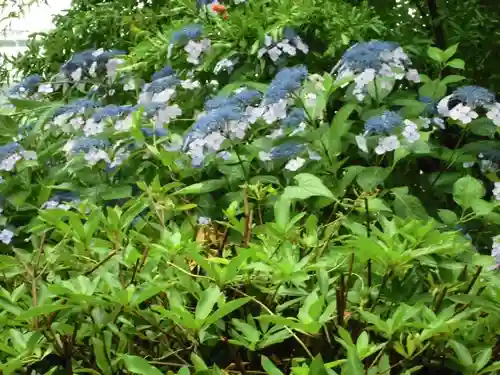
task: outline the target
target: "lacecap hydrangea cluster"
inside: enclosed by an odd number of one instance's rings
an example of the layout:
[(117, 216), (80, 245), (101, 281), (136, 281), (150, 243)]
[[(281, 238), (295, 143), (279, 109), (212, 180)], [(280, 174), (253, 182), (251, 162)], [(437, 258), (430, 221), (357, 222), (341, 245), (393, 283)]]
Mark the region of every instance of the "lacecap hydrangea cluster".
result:
[(360, 101), (364, 100), (368, 91), (368, 85), (373, 82), (378, 77), (385, 78), (380, 81), (380, 85), (389, 90), (393, 88), (395, 80), (401, 80), (405, 78), (410, 81), (419, 82), (420, 78), (417, 70), (411, 68), (412, 62), (402, 48), (397, 43), (374, 40), (363, 43), (358, 43), (354, 45), (346, 51), (339, 62), (331, 72), (336, 74), (336, 82), (340, 81), (352, 76), (354, 80), (352, 87), (352, 94)]
[(278, 41), (274, 41), (270, 35), (265, 35), (264, 44), (259, 50), (257, 54), (259, 58), (261, 58), (266, 55), (275, 63), (285, 56), (297, 56), (298, 51), (306, 55), (309, 51), (309, 47), (291, 27), (285, 27), (283, 31), (283, 38)]
[(491, 120), (495, 125), (500, 127), (500, 103), (496, 102), (495, 94), (484, 88), (477, 86), (464, 86), (457, 89), (449, 95), (440, 100), (437, 106), (438, 113), (443, 117), (452, 119), (466, 125), (478, 118), (480, 113), (484, 112), (487, 118)]

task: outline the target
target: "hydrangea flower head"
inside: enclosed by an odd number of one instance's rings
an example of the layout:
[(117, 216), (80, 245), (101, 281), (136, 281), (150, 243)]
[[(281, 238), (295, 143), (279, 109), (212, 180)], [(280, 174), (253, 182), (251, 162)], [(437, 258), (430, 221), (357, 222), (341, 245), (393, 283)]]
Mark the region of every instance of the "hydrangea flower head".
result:
[(285, 127), (295, 127), (297, 126), (306, 120), (306, 115), (305, 111), (301, 108), (294, 108), (288, 113), (286, 118), (282, 120), (281, 121), (281, 125)]
[(308, 72), (305, 66), (301, 65), (289, 68), (284, 68), (278, 72), (274, 79), (272, 80), (266, 93), (264, 99), (264, 104), (273, 104), (278, 102), (282, 99), (287, 99), (289, 95), (298, 90), (307, 76)]
[(191, 40), (196, 40), (200, 38), (203, 33), (203, 27), (198, 24), (191, 24), (184, 27), (174, 33), (171, 38), (171, 43), (173, 44), (182, 45), (187, 44)]
[(398, 113), (391, 111), (386, 111), (380, 115), (374, 116), (368, 119), (365, 123), (364, 130), (365, 128), (365, 134), (373, 134), (371, 133), (380, 134), (389, 134), (397, 127), (401, 126), (403, 123), (403, 119)]
[(348, 68), (352, 71), (359, 73), (367, 69), (371, 69), (380, 70), (386, 61), (384, 60), (389, 60), (390, 55), (397, 51), (400, 55), (400, 60), (407, 61), (407, 56), (398, 50), (402, 48), (397, 43), (377, 40), (373, 40), (369, 42), (357, 43), (348, 49), (344, 54), (340, 61), (341, 65), (340, 70)]
[(101, 108), (94, 113), (92, 117), (93, 121), (98, 123), (105, 120), (118, 118), (129, 114), (135, 111), (138, 107), (129, 105), (120, 106), (111, 104)]
[(80, 137), (68, 143), (66, 149), (73, 154), (84, 152), (89, 152), (94, 149), (104, 149), (110, 145), (109, 141), (105, 139), (92, 138), (88, 137)]
[(153, 74), (151, 78), (152, 81), (155, 81), (168, 76), (175, 75), (175, 71), (170, 65), (166, 65), (160, 70), (154, 73)]
[(481, 107), (487, 106), (495, 103), (495, 94), (486, 89), (482, 87), (476, 86), (464, 86), (455, 90), (452, 94), (452, 100), (456, 100), (472, 108)]
[(36, 90), (42, 79), (40, 75), (30, 75), (25, 78), (19, 83), (14, 86), (7, 92), (7, 96), (11, 97), (18, 96), (25, 96), (33, 94)]

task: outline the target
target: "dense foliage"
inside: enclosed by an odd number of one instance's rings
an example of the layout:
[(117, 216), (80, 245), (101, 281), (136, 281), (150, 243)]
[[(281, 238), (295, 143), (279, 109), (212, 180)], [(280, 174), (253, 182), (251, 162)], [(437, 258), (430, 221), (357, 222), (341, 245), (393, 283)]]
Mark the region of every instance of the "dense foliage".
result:
[[(72, 40), (73, 49), (55, 48), (41, 60), (28, 53), (24, 61), (36, 61), (43, 74), (27, 76), (7, 91), (8, 103), (0, 108), (1, 229), (0, 234), (0, 371), (5, 374), (122, 374), (204, 373), (333, 374), (494, 374), (500, 372), (500, 278), (497, 271), (500, 260), (500, 106), (492, 90), (464, 83), (464, 61), (456, 56), (458, 44), (442, 49), (431, 47), (419, 59), (429, 67), (428, 75), (418, 71), (403, 47), (392, 41), (349, 42), (377, 32), (378, 19), (366, 5), (316, 0), (235, 0), (229, 5), (199, 1), (172, 5), (169, 13), (125, 3), (122, 7), (142, 16), (135, 39), (118, 37), (128, 22), (115, 22), (117, 34), (103, 35), (99, 21), (79, 16), (118, 6), (116, 2), (103, 2), (91, 7), (76, 6), (48, 38), (55, 38), (69, 24), (80, 24), (92, 38)], [(149, 24), (159, 28), (152, 36), (145, 30)], [(342, 48), (342, 58), (332, 58)]]

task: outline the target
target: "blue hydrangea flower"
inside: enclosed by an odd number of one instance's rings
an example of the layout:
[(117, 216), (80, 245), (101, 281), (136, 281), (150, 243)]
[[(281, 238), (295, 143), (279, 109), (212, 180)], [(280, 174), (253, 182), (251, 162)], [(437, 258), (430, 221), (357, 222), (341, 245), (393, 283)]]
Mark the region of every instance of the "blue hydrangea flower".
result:
[(457, 100), (466, 105), (472, 108), (485, 106), (486, 105), (490, 105), (495, 103), (495, 94), (484, 88), (477, 86), (464, 86), (455, 90), (451, 95), (451, 100)]
[(42, 79), (40, 75), (30, 75), (22, 80), (22, 81), (11, 88), (7, 93), (8, 96), (27, 95), (33, 94), (36, 90)]
[(16, 142), (12, 142), (5, 145), (0, 146), (0, 160), (2, 160), (17, 152), (22, 150), (22, 147)]
[(118, 118), (129, 114), (133, 112), (137, 109), (137, 106), (133, 106), (129, 105), (119, 106), (111, 104), (101, 108), (94, 113), (92, 117), (93, 120), (98, 123), (104, 120)]
[(54, 112), (53, 119), (61, 115), (66, 114), (74, 114), (82, 112), (99, 107), (98, 103), (92, 100), (86, 99), (79, 99), (67, 104), (60, 107)]
[(171, 44), (187, 44), (191, 40), (195, 40), (200, 38), (203, 33), (203, 26), (196, 24), (191, 24), (193, 25), (188, 25), (182, 28), (174, 33), (171, 38)]
[(305, 111), (301, 108), (295, 108), (290, 111), (290, 112), (285, 119), (281, 120), (281, 125), (285, 127), (295, 127), (306, 120), (306, 115)]
[(76, 139), (72, 141), (70, 152), (76, 154), (82, 152), (86, 153), (94, 149), (104, 149), (110, 145), (109, 141), (105, 139), (101, 139), (86, 137), (81, 137)]
[(186, 149), (189, 144), (195, 139), (202, 138), (211, 133), (218, 130), (222, 130), (227, 123), (231, 121), (237, 121), (243, 119), (244, 114), (239, 106), (227, 106), (221, 107), (209, 112), (197, 121), (186, 135), (184, 139), (184, 144), (183, 148)]
[(169, 75), (158, 79), (153, 81), (145, 87), (145, 92), (152, 93), (159, 93), (167, 89), (168, 88), (172, 88), (179, 84), (181, 82), (180, 81), (177, 77), (173, 75)]
[(398, 113), (391, 111), (386, 111), (381, 115), (373, 116), (364, 123), (365, 134), (369, 134), (373, 133), (378, 134), (391, 134), (394, 128), (402, 125), (404, 120)]
[(394, 51), (400, 47), (397, 43), (377, 40), (371, 40), (373, 41), (362, 43), (358, 43), (349, 48), (344, 54), (340, 60), (340, 64), (346, 66), (356, 72), (361, 72), (367, 69), (373, 69), (378, 70), (382, 67), (383, 59), (381, 59), (381, 55), (385, 53)]
[(296, 142), (287, 142), (272, 148), (269, 154), (270, 154), (271, 159), (291, 158), (296, 156), (302, 152), (306, 151), (306, 145)]
[(301, 87), (302, 83), (309, 73), (304, 65), (300, 65), (294, 67), (281, 69), (271, 82), (264, 98), (264, 104), (271, 104), (276, 103), (283, 99), (287, 98), (290, 94), (296, 91)]
[(69, 75), (75, 71), (79, 68), (84, 69), (89, 68), (95, 60), (94, 52), (95, 54), (96, 50), (94, 49), (89, 49), (75, 54), (61, 67), (61, 71)]
[(167, 65), (157, 72), (153, 73), (152, 77), (151, 78), (152, 81), (155, 81), (162, 78), (173, 75), (175, 74), (175, 70), (169, 65)]
[(262, 96), (260, 92), (253, 90), (249, 90), (245, 89), (229, 97), (220, 95), (208, 100), (205, 104), (205, 110), (209, 111), (226, 106), (239, 106), (243, 108), (257, 103), (261, 100)]

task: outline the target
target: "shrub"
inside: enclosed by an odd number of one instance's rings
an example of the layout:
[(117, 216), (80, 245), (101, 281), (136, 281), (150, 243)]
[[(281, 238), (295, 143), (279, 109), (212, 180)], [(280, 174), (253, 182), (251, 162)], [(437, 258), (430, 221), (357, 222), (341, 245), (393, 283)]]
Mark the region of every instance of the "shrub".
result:
[[(264, 3), (255, 1), (213, 10), (211, 3), (189, 12), (158, 37), (163, 45), (151, 40), (129, 51), (97, 49), (79, 51), (64, 63), (55, 76), (29, 76), (8, 91), (10, 105), (2, 107), (0, 157), (2, 208), (0, 367), (3, 373), (134, 373), (138, 374), (252, 372), (314, 374), (496, 373), (500, 367), (498, 347), (500, 280), (496, 270), (500, 243), (498, 130), (500, 107), (492, 93), (477, 86), (457, 86), (465, 77), (454, 75), (432, 77), (418, 73), (400, 45), (376, 40), (351, 46), (337, 63), (327, 64), (323, 49), (315, 50), (302, 35), (304, 17), (293, 21), (296, 2), (285, 2), (292, 15), (276, 29), (259, 32), (251, 27)], [(428, 56), (438, 70), (464, 68), (454, 46), (444, 51), (430, 47)], [(240, 34), (232, 21), (251, 20)]]

